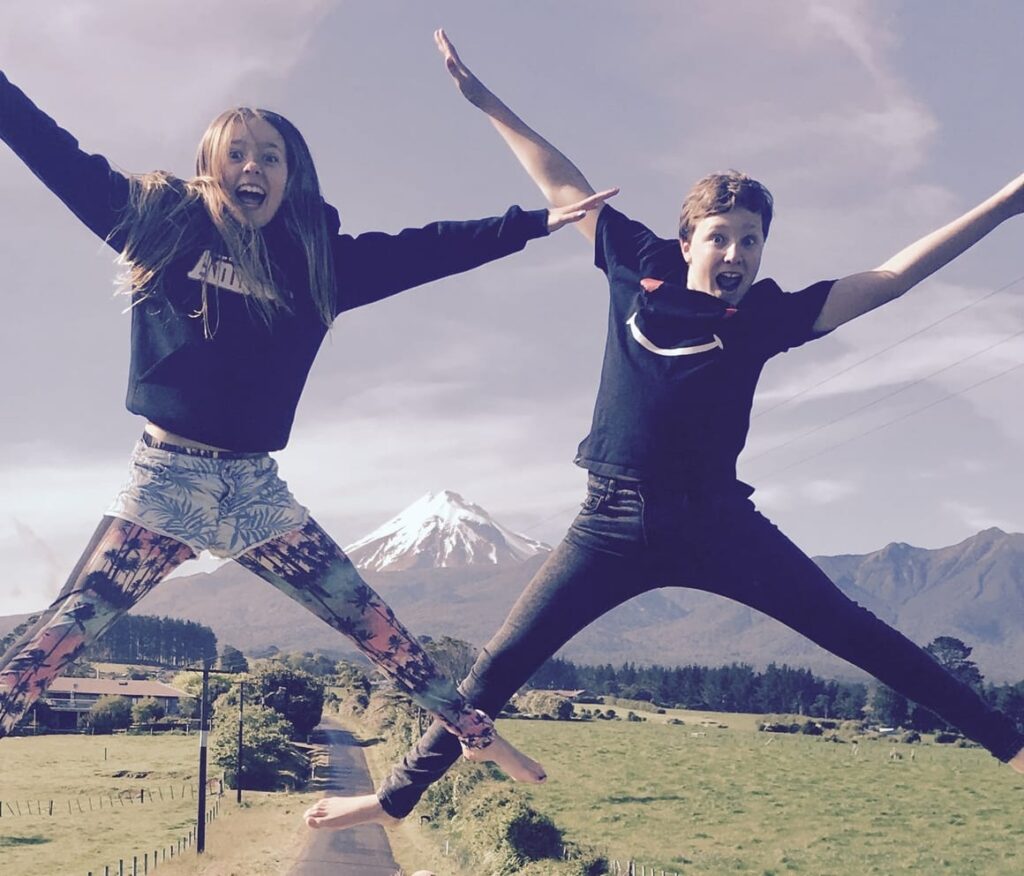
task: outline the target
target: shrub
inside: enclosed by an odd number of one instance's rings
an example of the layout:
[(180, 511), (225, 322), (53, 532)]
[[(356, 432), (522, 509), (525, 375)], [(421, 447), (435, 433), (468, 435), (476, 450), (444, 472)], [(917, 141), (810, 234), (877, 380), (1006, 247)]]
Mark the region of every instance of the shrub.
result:
[(146, 697), (135, 703), (131, 708), (131, 714), (133, 722), (138, 724), (151, 723), (159, 720), (165, 716), (165, 708), (158, 700), (152, 697)]
[(935, 734), (934, 741), (938, 744), (948, 744), (955, 743), (961, 740), (963, 737), (956, 733), (948, 732), (943, 731)]
[(760, 732), (787, 733), (795, 733), (801, 731), (801, 725), (796, 723), (770, 722), (764, 722), (759, 727)]
[[(272, 709), (254, 704), (246, 708), (243, 719), (243, 746), (241, 788), (256, 790), (272, 790), (297, 787), (305, 783), (308, 770), (306, 760), (290, 742), (294, 729), (284, 717)], [(238, 787), (237, 764), (237, 719), (235, 715), (223, 712), (217, 718), (211, 738), (210, 751), (211, 760), (224, 771), (225, 781), (232, 787)]]
[(255, 696), (262, 704), (279, 712), (291, 725), (297, 735), (306, 736), (321, 721), (324, 701), (324, 685), (320, 680), (309, 673), (291, 668), (281, 663), (271, 662), (261, 666), (250, 675), (250, 681), (255, 687)]
[(516, 699), (516, 707), (520, 713), (536, 715), (542, 718), (561, 720), (570, 720), (573, 713), (573, 706), (571, 700), (566, 696), (549, 691), (535, 690), (527, 692)]
[(488, 765), (472, 765), (461, 761), (458, 766), (448, 771), (442, 779), (430, 786), (424, 795), (417, 810), (419, 814), (428, 817), (434, 824), (448, 824), (459, 814), (461, 801), (479, 784), (488, 778), (492, 768)]
[(607, 858), (598, 854), (592, 850), (579, 849), (574, 855), (571, 847), (567, 852), (568, 856), (566, 860), (557, 861), (549, 859), (528, 863), (516, 872), (518, 876), (600, 876), (609, 872)]
[(560, 859), (562, 851), (562, 835), (551, 819), (535, 810), (522, 795), (513, 789), (501, 785), (495, 786), (489, 784), (478, 788), (465, 797), (460, 808), (462, 817), (456, 821), (460, 844), (471, 856), (477, 871), (498, 876), (520, 873), (524, 865), (532, 861), (544, 861), (548, 868), (540, 872), (551, 873), (551, 859)]
[(96, 733), (110, 733), (115, 729), (125, 729), (132, 723), (132, 703), (127, 697), (119, 696), (103, 696), (91, 707), (85, 718), (86, 724)]
[(821, 726), (812, 720), (807, 720), (800, 728), (800, 732), (805, 735), (809, 735), (818, 736), (822, 735), (823, 731)]

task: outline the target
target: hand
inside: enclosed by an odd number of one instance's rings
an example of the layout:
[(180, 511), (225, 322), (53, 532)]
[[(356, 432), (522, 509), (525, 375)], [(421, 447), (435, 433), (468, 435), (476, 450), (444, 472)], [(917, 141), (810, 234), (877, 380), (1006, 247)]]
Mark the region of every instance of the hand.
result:
[(548, 211), (548, 231), (552, 232), (566, 225), (580, 221), (591, 211), (600, 209), (608, 198), (617, 194), (620, 190), (616, 187), (593, 194), (575, 203), (556, 207), (550, 207)]
[(1009, 208), (1011, 215), (1024, 213), (1024, 173), (1011, 182), (1006, 188), (1007, 198)]
[(444, 58), (446, 68), (463, 96), (475, 106), (484, 110), (497, 99), (463, 63), (443, 29), (438, 29), (434, 34), (435, 41), (439, 50)]

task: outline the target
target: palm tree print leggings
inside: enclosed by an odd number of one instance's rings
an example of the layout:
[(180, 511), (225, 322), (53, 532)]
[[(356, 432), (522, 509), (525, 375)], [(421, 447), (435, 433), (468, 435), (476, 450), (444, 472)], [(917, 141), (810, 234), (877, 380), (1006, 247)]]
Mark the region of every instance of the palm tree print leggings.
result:
[[(375, 591), (364, 582), (347, 556), (312, 518), (304, 526), (243, 553), (235, 560), (303, 605), (324, 621), (349, 637), (363, 653), (410, 694), (416, 703), (434, 714), (468, 748), (484, 748), (491, 742), (495, 731), (489, 716), (469, 706), (450, 681), (439, 674), (429, 657)], [(56, 601), (0, 659), (0, 736), (8, 734), (44, 690), (92, 642), (180, 564), (196, 555), (186, 544), (122, 519), (105, 515)]]

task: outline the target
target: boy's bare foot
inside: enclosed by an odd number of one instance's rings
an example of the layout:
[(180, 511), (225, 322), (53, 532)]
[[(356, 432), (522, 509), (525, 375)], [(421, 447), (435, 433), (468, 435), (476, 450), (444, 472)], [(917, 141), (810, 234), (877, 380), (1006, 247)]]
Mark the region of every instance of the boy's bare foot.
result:
[(376, 823), (388, 826), (398, 825), (401, 821), (385, 813), (375, 793), (369, 795), (345, 797), (340, 796), (323, 798), (305, 811), (303, 818), (310, 828), (348, 829), (364, 823)]
[(1024, 774), (1024, 749), (1021, 749), (1008, 763), (1016, 772)]
[(495, 732), (492, 743), (483, 749), (473, 749), (463, 746), (463, 757), (473, 762), (493, 762), (515, 781), (526, 783), (543, 783), (547, 777), (543, 766), (520, 751), (499, 734)]

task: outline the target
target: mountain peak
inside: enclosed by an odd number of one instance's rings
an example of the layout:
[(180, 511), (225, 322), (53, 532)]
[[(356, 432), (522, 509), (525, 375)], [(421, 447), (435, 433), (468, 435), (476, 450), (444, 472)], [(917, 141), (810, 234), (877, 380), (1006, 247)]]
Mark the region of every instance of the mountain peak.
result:
[(346, 552), (358, 568), (376, 571), (396, 571), (419, 568), (460, 567), (471, 565), (493, 565), (522, 561), (533, 555), (549, 551), (549, 546), (507, 529), (497, 522), (481, 507), (466, 500), (457, 491), (447, 490), (428, 492), (386, 523), (346, 548)]

